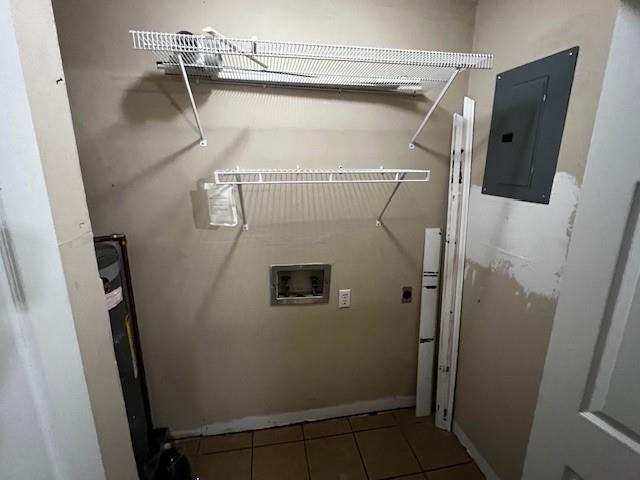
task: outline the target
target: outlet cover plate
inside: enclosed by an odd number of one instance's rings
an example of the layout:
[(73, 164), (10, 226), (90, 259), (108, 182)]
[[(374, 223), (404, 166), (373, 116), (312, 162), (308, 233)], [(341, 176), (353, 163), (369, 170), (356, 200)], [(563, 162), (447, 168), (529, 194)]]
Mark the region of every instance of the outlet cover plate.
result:
[(338, 293), (338, 308), (349, 308), (351, 305), (351, 290), (349, 289), (340, 289)]

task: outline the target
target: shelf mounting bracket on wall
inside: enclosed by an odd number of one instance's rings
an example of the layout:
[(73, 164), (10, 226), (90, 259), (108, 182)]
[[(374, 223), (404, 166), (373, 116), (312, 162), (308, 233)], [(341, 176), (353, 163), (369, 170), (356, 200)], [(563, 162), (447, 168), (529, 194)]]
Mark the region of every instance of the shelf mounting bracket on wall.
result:
[(197, 108), (190, 85), (187, 73), (185, 67), (183, 59), (182, 54), (177, 54), (177, 59), (180, 69), (181, 73), (188, 95), (194, 115), (195, 119), (200, 135), (200, 146), (207, 146), (208, 144), (207, 140), (205, 136), (202, 128), (200, 119)]
[(463, 69), (457, 68), (459, 69), (454, 70), (452, 74), (445, 84), (421, 123), (409, 142), (409, 149), (415, 149), (415, 141), (418, 136), (424, 128), (432, 115), (438, 106), (440, 102), (457, 76)]
[(248, 231), (249, 227), (248, 220), (245, 207), (244, 199), (243, 186), (240, 175), (236, 175), (238, 194), (241, 212), (242, 220), (242, 231)]
[(391, 202), (394, 196), (398, 190), (400, 186), (406, 175), (405, 172), (398, 177), (398, 181), (395, 186), (390, 195), (386, 203), (378, 216), (376, 220), (376, 226), (382, 226), (382, 218), (384, 214)]

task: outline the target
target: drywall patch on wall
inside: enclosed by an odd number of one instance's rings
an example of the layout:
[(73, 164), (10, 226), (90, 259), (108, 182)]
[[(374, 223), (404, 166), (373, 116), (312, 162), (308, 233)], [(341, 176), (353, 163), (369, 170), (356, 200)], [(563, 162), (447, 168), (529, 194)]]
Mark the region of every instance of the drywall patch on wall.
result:
[(552, 298), (557, 298), (559, 284), (565, 262), (571, 228), (580, 190), (575, 177), (565, 172), (558, 172), (555, 177), (549, 206), (519, 201), (481, 194), (481, 186), (473, 185), (470, 198), (470, 211), (467, 250), (467, 258), (494, 271), (500, 271), (515, 279), (523, 288), (525, 294), (536, 293)]

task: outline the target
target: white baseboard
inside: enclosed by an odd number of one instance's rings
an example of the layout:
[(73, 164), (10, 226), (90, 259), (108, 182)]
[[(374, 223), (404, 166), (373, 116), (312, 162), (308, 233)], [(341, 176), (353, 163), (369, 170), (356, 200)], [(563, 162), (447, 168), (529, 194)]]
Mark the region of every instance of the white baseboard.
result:
[(415, 406), (415, 396), (398, 396), (396, 397), (385, 397), (380, 399), (363, 401), (327, 407), (261, 416), (252, 416), (209, 424), (195, 429), (181, 430), (171, 430), (173, 438), (180, 438), (203, 435), (210, 435), (259, 429), (293, 424), (305, 421), (313, 421), (347, 416), (394, 409), (411, 407)]
[(487, 480), (500, 480), (498, 476), (489, 464), (479, 452), (458, 424), (454, 420), (453, 425), (453, 432), (458, 438), (461, 443), (468, 451), (470, 455), (483, 473)]

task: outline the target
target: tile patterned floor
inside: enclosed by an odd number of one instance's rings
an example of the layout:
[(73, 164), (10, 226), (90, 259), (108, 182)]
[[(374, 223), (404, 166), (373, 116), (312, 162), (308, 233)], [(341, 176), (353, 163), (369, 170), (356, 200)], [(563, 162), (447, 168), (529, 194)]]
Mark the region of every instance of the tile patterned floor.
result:
[(341, 418), (262, 430), (180, 440), (175, 443), (190, 459), (195, 478), (202, 480), (461, 480), (485, 480), (483, 476), (454, 435), (435, 428), (431, 417), (416, 418), (412, 408), (389, 412)]

